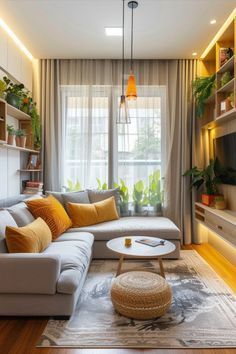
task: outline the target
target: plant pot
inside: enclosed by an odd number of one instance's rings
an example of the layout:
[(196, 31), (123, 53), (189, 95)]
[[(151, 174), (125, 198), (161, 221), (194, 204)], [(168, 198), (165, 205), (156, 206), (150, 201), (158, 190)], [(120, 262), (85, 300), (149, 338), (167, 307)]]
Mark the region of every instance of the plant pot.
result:
[(140, 204), (135, 203), (134, 206), (134, 210), (135, 214), (142, 214), (143, 208), (144, 207)]
[(26, 136), (20, 136), (20, 145), (19, 146), (23, 148), (25, 148), (26, 144)]
[(18, 109), (19, 109), (21, 102), (21, 101), (20, 97), (13, 93), (8, 93), (6, 98), (7, 102), (8, 103), (14, 107)]
[(7, 144), (10, 145), (14, 145), (15, 135), (8, 134), (7, 140)]
[(219, 201), (215, 201), (214, 205), (216, 209), (221, 210), (227, 209), (226, 208), (226, 202), (225, 200), (221, 200)]
[(20, 144), (20, 137), (18, 136), (15, 137), (16, 146), (18, 147), (22, 146)]
[(214, 206), (214, 200), (215, 196), (213, 195), (205, 194), (203, 194), (201, 195), (202, 203), (203, 204), (207, 206)]
[(150, 210), (149, 214), (154, 216), (159, 215), (163, 214), (162, 213), (162, 204), (163, 203), (159, 202), (158, 203), (152, 206), (150, 206), (150, 207), (149, 211)]
[(120, 211), (122, 216), (129, 216), (129, 203), (121, 203), (120, 206)]

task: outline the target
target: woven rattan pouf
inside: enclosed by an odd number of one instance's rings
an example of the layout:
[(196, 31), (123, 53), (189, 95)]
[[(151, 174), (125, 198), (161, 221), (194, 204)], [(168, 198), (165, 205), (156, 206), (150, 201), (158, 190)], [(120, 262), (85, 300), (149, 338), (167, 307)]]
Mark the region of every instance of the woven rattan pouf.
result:
[(164, 278), (154, 273), (142, 271), (132, 271), (120, 275), (113, 281), (111, 289), (111, 296), (112, 302), (117, 312), (124, 316), (129, 318), (146, 320), (162, 316), (167, 311), (170, 306), (172, 298), (172, 292), (170, 286)]

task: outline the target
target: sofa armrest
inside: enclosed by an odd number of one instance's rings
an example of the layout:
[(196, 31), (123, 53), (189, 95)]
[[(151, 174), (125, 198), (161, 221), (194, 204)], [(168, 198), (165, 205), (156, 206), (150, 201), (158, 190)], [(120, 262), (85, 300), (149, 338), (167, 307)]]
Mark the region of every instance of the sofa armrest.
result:
[(56, 255), (37, 254), (27, 253), (14, 253), (8, 254), (0, 254), (0, 293), (12, 293), (35, 294), (55, 294), (57, 281), (60, 273), (60, 257)]

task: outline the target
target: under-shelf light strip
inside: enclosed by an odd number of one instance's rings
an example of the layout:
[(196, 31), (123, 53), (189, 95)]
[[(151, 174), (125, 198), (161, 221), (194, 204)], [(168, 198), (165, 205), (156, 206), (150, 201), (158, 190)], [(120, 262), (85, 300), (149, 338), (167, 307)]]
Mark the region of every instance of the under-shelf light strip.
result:
[(31, 61), (33, 60), (33, 56), (32, 55), (20, 40), (16, 35), (2, 19), (0, 17), (0, 26), (12, 39), (16, 44), (24, 53)]

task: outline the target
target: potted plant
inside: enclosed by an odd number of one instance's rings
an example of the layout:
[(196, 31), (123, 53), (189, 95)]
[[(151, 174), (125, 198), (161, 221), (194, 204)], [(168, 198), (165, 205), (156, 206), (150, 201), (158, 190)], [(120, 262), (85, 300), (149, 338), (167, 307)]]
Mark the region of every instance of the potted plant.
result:
[(219, 196), (218, 185), (222, 183), (221, 176), (223, 174), (223, 170), (219, 163), (218, 159), (211, 159), (209, 165), (205, 168), (201, 170), (196, 167), (196, 166), (190, 169), (185, 172), (184, 176), (190, 176), (192, 179), (190, 187), (198, 190), (203, 184), (205, 190), (201, 197), (203, 204), (209, 206), (213, 206), (215, 197)]
[(11, 125), (7, 125), (7, 133), (8, 131), (7, 144), (10, 145), (14, 145), (15, 131), (14, 127)]
[(36, 103), (34, 102), (33, 104), (31, 101), (30, 105), (30, 109), (29, 113), (31, 117), (31, 123), (33, 136), (34, 142), (34, 147), (36, 150), (40, 150), (41, 146), (41, 126), (40, 117), (37, 110)]
[(215, 74), (209, 77), (198, 77), (194, 80), (193, 85), (193, 93), (195, 98), (196, 104), (196, 113), (197, 117), (202, 117), (204, 113), (206, 101), (213, 93), (215, 86), (216, 78)]
[(0, 98), (1, 98), (5, 99), (7, 86), (5, 82), (2, 80), (0, 80)]
[(144, 195), (144, 184), (142, 180), (138, 180), (134, 185), (133, 190), (133, 196), (134, 210), (136, 214), (141, 214), (142, 212), (143, 203)]
[(155, 215), (161, 213), (162, 209), (162, 198), (161, 187), (160, 174), (160, 170), (155, 170), (149, 177), (148, 199), (150, 205), (153, 209), (153, 212)]
[(18, 131), (17, 129), (15, 133), (16, 137), (16, 145), (19, 147), (25, 148), (26, 144), (26, 134), (24, 130), (18, 129)]
[(98, 190), (107, 190), (108, 188), (108, 186), (106, 182), (102, 183), (100, 179), (98, 178), (96, 178), (98, 186), (97, 187)]
[(20, 108), (24, 113), (29, 114), (30, 114), (33, 107), (33, 100), (31, 96), (29, 95), (29, 91), (25, 91), (27, 92), (23, 92), (21, 100), (21, 104)]
[(6, 91), (6, 95), (7, 93), (6, 99), (8, 103), (16, 108), (20, 109), (21, 102), (24, 92), (24, 85), (22, 84), (16, 84), (14, 83), (9, 79), (5, 76), (4, 75), (3, 80), (7, 86)]
[(119, 190), (121, 201), (120, 207), (121, 215), (124, 216), (128, 216), (129, 214), (129, 193), (128, 188), (125, 183), (124, 180), (120, 179), (120, 184), (114, 183), (115, 188), (119, 188)]
[(228, 83), (232, 78), (232, 76), (230, 72), (228, 71), (226, 71), (222, 76), (220, 80), (221, 87), (222, 87)]

